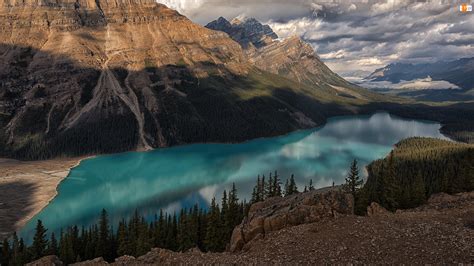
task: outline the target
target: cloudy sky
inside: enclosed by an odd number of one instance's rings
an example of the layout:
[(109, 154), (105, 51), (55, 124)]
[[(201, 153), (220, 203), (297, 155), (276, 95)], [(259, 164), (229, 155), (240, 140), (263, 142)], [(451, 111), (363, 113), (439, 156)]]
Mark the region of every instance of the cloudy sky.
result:
[(346, 76), (352, 75), (354, 71), (372, 71), (391, 62), (426, 62), (440, 60), (448, 60), (474, 56), (474, 13), (463, 14), (459, 12), (459, 1), (438, 0), (434, 1), (394, 0), (379, 1), (369, 0), (347, 1), (329, 0), (324, 1), (312, 0), (157, 0), (179, 11), (194, 21), (204, 25), (220, 16), (230, 19), (240, 16), (254, 17), (263, 22), (269, 24), (280, 37), (299, 35), (312, 44), (319, 55), (333, 70)]

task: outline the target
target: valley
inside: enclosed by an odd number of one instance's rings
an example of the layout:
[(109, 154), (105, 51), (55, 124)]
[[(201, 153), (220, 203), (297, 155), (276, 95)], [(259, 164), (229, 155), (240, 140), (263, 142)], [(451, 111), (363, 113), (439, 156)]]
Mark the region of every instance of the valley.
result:
[[(432, 104), (378, 94), (349, 83), (327, 68), (316, 56), (313, 49), (301, 39), (291, 38), (282, 42), (274, 41), (255, 50), (245, 49), (222, 32), (214, 31), (198, 25), (165, 6), (147, 0), (126, 2), (105, 1), (99, 7), (95, 2), (79, 1), (80, 9), (69, 3), (56, 3), (66, 12), (59, 14), (54, 9), (33, 1), (23, 2), (3, 2), (0, 17), (2, 40), (0, 47), (1, 76), (0, 107), (0, 156), (28, 160), (34, 160), (139, 150), (202, 142), (240, 142), (255, 138), (276, 136), (324, 124), (329, 117), (344, 115), (368, 114), (384, 110), (403, 117), (438, 121), (444, 125), (443, 132), (458, 140), (471, 142), (474, 112), (473, 103)], [(6, 17), (15, 15), (15, 26), (9, 28)], [(41, 19), (41, 12), (48, 14), (46, 20)], [(33, 25), (26, 22), (32, 18), (36, 21)], [(292, 51), (283, 57), (283, 51)]]
[[(43, 257), (47, 265), (61, 260), (66, 264), (102, 257), (111, 262), (120, 255), (118, 264), (195, 263), (290, 263), (294, 262), (359, 263), (472, 262), (472, 213), (474, 118), (472, 58), (419, 64), (393, 63), (377, 70), (360, 82), (349, 82), (330, 68), (309, 36), (301, 34), (282, 37), (268, 25), (244, 16), (231, 20), (221, 17), (202, 26), (169, 7), (151, 0), (0, 0), (0, 240), (16, 232), (21, 241), (3, 242), (0, 262), (15, 265)], [(360, 164), (360, 185), (347, 192), (349, 163)], [(83, 263), (89, 265), (107, 264), (102, 258)], [(166, 223), (166, 236), (158, 227), (157, 223)], [(360, 243), (364, 254), (357, 253), (353, 247)], [(364, 87), (370, 84), (389, 84), (385, 87)], [(164, 210), (166, 218), (157, 219), (159, 210)], [(59, 244), (50, 239), (51, 232), (57, 236)], [(227, 196), (234, 206), (228, 211)], [(295, 253), (296, 248), (304, 251), (304, 256)]]

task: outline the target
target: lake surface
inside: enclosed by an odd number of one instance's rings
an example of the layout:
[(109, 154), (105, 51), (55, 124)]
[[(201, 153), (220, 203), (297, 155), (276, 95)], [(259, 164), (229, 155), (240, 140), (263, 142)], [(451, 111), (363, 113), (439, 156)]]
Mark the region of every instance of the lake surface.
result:
[(364, 166), (376, 159), (386, 156), (392, 148), (399, 140), (412, 136), (425, 136), (445, 138), (439, 131), (440, 124), (426, 121), (406, 120), (384, 113), (378, 113), (371, 116), (350, 116), (330, 119), (323, 127), (296, 132), (280, 137), (258, 139), (239, 144), (196, 144), (162, 149), (146, 152), (132, 152), (100, 156), (82, 161), (59, 186), (57, 197), (22, 229), (21, 234), (27, 241), (31, 240), (37, 219), (41, 219), (51, 233), (71, 225), (86, 226), (96, 222), (101, 210), (105, 208), (115, 225), (122, 218), (129, 218), (137, 208), (141, 214), (152, 217), (161, 209), (171, 212), (178, 211), (183, 207), (189, 207), (197, 203), (204, 207), (208, 205), (213, 197), (220, 199), (224, 189), (229, 189), (234, 181), (237, 187), (240, 199), (249, 199), (258, 174), (268, 176), (269, 172), (277, 170), (283, 182), (293, 173), (300, 191), (312, 179), (316, 188), (343, 183), (351, 161), (357, 159), (365, 177)]

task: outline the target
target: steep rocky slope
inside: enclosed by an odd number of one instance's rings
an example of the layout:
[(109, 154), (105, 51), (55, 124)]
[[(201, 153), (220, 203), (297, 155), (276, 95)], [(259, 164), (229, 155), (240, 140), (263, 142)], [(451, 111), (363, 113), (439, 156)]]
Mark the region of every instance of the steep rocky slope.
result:
[[(159, 249), (154, 249), (147, 254), (138, 258), (126, 256), (118, 258), (112, 265), (151, 265), (162, 264), (166, 265), (227, 264), (241, 265), (270, 264), (349, 264), (445, 264), (472, 263), (474, 259), (474, 192), (453, 195), (439, 194), (432, 196), (428, 203), (415, 209), (390, 213), (378, 208), (371, 216), (363, 217), (351, 215), (343, 215), (316, 220), (294, 226), (288, 226), (278, 230), (269, 232), (264, 236), (249, 243), (244, 251), (219, 253), (203, 253), (195, 249), (182, 253)], [(60, 261), (55, 256), (49, 256), (34, 263), (31, 265), (59, 265)], [(104, 265), (108, 263), (99, 258), (92, 261), (82, 262), (77, 265)], [(277, 217), (262, 212), (263, 216), (254, 217)]]
[(284, 76), (293, 80), (311, 85), (318, 85), (329, 84), (334, 85), (326, 89), (333, 92), (346, 93), (354, 97), (361, 97), (361, 95), (353, 92), (357, 87), (350, 84), (329, 69), (319, 58), (310, 44), (307, 43), (297, 36), (293, 36), (279, 41), (278, 37), (269, 26), (261, 23), (253, 18), (244, 19), (244, 20), (235, 19), (230, 22), (221, 17), (205, 26), (208, 28), (225, 32), (243, 47), (251, 63), (263, 70), (276, 74)]
[(151, 0), (69, 0), (49, 1), (30, 0), (20, 1), (0, 0), (0, 7), (0, 155), (28, 159), (152, 148), (199, 141), (239, 141), (255, 137), (276, 135), (322, 123), (327, 116), (353, 113), (357, 110), (346, 106), (364, 103), (366, 99), (353, 99), (322, 90), (331, 85), (325, 84), (320, 88), (299, 84), (255, 68), (248, 60), (240, 45), (221, 32), (209, 30), (196, 24), (174, 11)]

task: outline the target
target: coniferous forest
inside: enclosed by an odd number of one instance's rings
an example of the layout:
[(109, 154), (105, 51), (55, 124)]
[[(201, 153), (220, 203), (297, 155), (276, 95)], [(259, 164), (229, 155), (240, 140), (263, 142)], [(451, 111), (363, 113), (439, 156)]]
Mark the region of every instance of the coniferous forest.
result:
[(371, 202), (377, 202), (387, 209), (393, 211), (400, 209), (414, 208), (422, 204), (433, 194), (442, 192), (449, 193), (455, 193), (474, 190), (474, 145), (430, 138), (417, 137), (403, 140), (395, 145), (395, 149), (385, 158), (372, 162), (367, 168), (369, 176), (363, 188), (358, 191), (356, 199), (356, 212), (363, 213)]
[[(196, 205), (191, 208), (184, 208), (178, 213), (166, 213), (161, 210), (150, 223), (136, 211), (129, 220), (122, 220), (115, 229), (110, 223), (106, 209), (101, 211), (98, 223), (86, 228), (74, 226), (63, 229), (59, 235), (48, 233), (46, 226), (39, 219), (37, 223), (33, 243), (29, 246), (15, 234), (10, 240), (3, 240), (0, 261), (1, 265), (21, 265), (48, 255), (57, 255), (61, 261), (67, 264), (102, 257), (109, 262), (120, 256), (127, 255), (138, 257), (145, 254), (152, 248), (158, 247), (176, 251), (185, 251), (196, 247), (203, 251), (220, 252), (225, 251), (226, 247), (230, 240), (234, 227), (240, 224), (252, 203), (262, 201), (269, 197), (286, 196), (299, 193), (293, 174), (287, 182), (283, 190), (280, 179), (277, 172), (269, 174), (268, 178), (258, 177), (250, 203), (239, 200), (236, 186), (234, 184), (228, 193), (224, 190), (220, 206), (214, 198), (207, 210)], [(313, 190), (312, 180), (305, 190)]]

